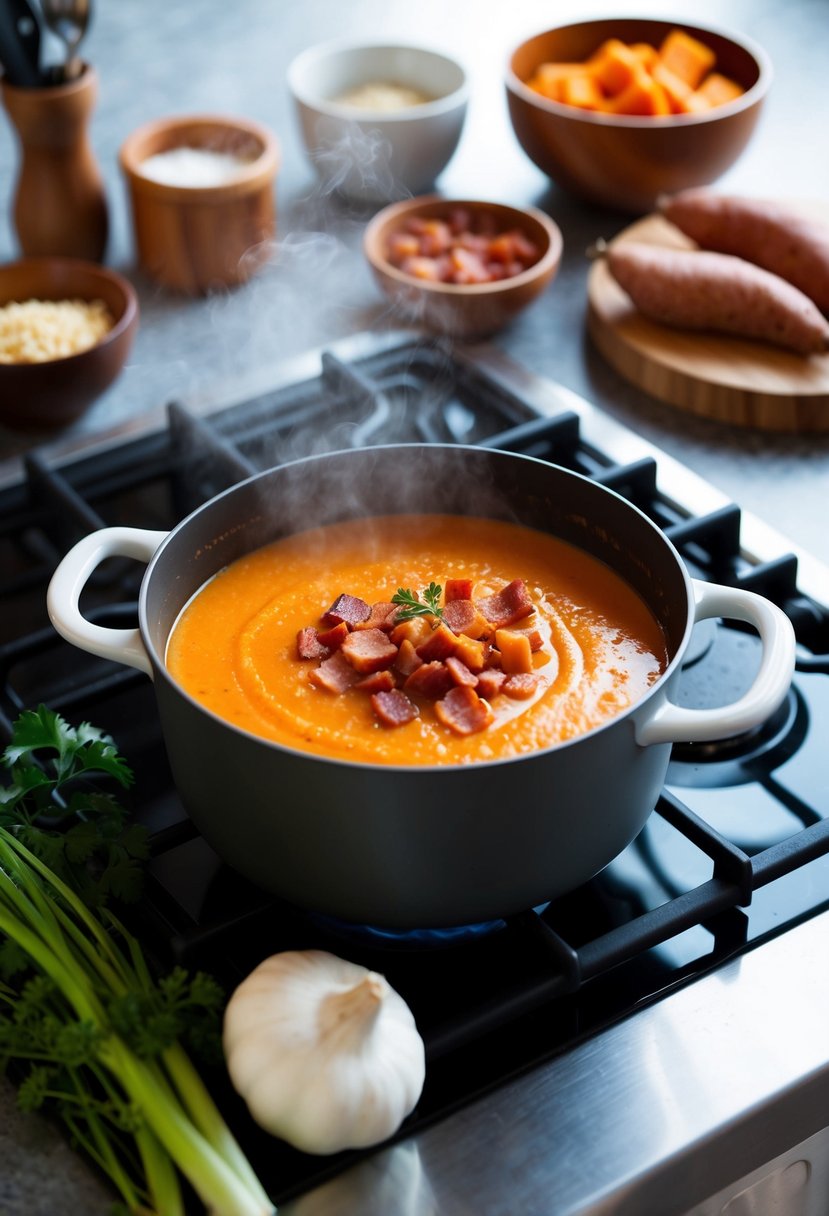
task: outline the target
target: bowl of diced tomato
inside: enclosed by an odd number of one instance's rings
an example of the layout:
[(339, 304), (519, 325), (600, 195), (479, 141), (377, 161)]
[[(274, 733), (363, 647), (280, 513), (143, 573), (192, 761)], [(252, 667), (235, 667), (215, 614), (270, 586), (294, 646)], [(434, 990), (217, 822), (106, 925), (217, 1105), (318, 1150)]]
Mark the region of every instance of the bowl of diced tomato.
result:
[(650, 210), (660, 195), (714, 182), (737, 160), (751, 139), (772, 79), (771, 63), (765, 51), (744, 35), (664, 20), (637, 18), (606, 18), (575, 23), (542, 32), (520, 44), (509, 57), (505, 82), (510, 120), (519, 143), (532, 161), (558, 185), (585, 201), (639, 215)]
[(546, 290), (559, 268), (563, 244), (560, 228), (545, 212), (533, 207), (521, 208), (483, 200), (448, 199), (433, 195), (400, 201), (383, 209), (369, 222), (364, 235), (364, 251), (377, 283), (406, 320), (451, 337), (468, 339), (487, 336), (507, 325)]

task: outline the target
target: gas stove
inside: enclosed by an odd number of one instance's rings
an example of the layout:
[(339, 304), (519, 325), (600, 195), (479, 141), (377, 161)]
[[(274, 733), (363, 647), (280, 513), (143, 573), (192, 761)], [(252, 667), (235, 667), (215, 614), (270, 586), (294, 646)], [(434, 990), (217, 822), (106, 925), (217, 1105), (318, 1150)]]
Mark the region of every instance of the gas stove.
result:
[[(682, 1214), (695, 1194), (694, 1214), (811, 1213), (811, 1207), (733, 1207), (710, 1197), (732, 1182), (748, 1195), (748, 1175), (824, 1127), (812, 1100), (761, 1134), (718, 1103), (718, 1085), (754, 1108), (772, 1105), (770, 1093), (744, 1091), (733, 1078), (688, 1068), (703, 1026), (712, 1044), (730, 1018), (761, 1019), (755, 995), (819, 946), (825, 959), (829, 886), (829, 787), (824, 745), (829, 715), (829, 571), (676, 462), (569, 391), (529, 373), (489, 346), (458, 348), (395, 334), (358, 337), (301, 357), (254, 390), (204, 408), (178, 405), (79, 447), (48, 445), (0, 468), (0, 538), (5, 576), (0, 599), (0, 727), (7, 738), (18, 712), (44, 702), (73, 723), (88, 720), (112, 734), (135, 773), (134, 812), (151, 829), (152, 861), (135, 929), (157, 961), (210, 970), (229, 990), (265, 956), (283, 949), (324, 948), (383, 972), (410, 1004), (427, 1047), (427, 1080), (420, 1105), (392, 1142), (377, 1152), (315, 1159), (268, 1138), (254, 1128), (221, 1075), (210, 1079), (230, 1120), (279, 1209), (304, 1214), (329, 1187), (336, 1212), (506, 1212)], [(215, 493), (261, 469), (311, 453), (384, 442), (455, 442), (501, 448), (551, 461), (601, 482), (631, 500), (666, 532), (696, 578), (749, 588), (776, 602), (793, 621), (798, 641), (797, 671), (788, 698), (769, 722), (734, 741), (674, 747), (664, 789), (642, 833), (602, 874), (566, 897), (500, 921), (449, 930), (397, 933), (308, 916), (251, 887), (219, 861), (183, 812), (169, 773), (150, 683), (142, 674), (81, 653), (58, 637), (46, 618), (46, 586), (61, 555), (83, 534), (114, 523), (163, 531)], [(753, 632), (705, 621), (697, 628), (683, 674), (680, 703), (701, 708), (735, 699), (751, 680), (758, 647)], [(142, 568), (123, 561), (100, 568), (88, 589), (87, 617), (102, 625), (133, 626)], [(728, 1153), (680, 1194), (668, 1169), (697, 1169), (706, 1126), (689, 1118), (706, 1101), (733, 1130)], [(572, 1107), (596, 1115), (578, 1149), (560, 1086), (570, 1087)], [(651, 1090), (650, 1114), (620, 1135), (640, 1086)], [(527, 1160), (529, 1128), (544, 1145), (546, 1167)], [(641, 1077), (616, 1077), (626, 1051)], [(595, 1088), (597, 1066), (607, 1078), (606, 1103)], [(791, 1090), (797, 1078), (773, 1077), (767, 1086)], [(809, 1065), (829, 1071), (829, 1047)], [(758, 1085), (768, 1069), (745, 1060)], [(796, 1157), (780, 1166), (792, 1187)], [(664, 1109), (654, 1122), (653, 1093)]]

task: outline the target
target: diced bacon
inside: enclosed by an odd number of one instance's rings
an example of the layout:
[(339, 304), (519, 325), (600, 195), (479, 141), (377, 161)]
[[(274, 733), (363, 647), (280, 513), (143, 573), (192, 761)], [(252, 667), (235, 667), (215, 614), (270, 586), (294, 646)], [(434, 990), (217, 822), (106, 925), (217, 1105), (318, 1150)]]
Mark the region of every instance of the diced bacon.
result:
[(334, 650), (339, 648), (344, 640), (348, 636), (349, 630), (348, 625), (343, 621), (329, 629), (318, 634), (318, 638), (321, 643), (330, 650)]
[(394, 618), (397, 612), (397, 605), (390, 602), (379, 602), (371, 605), (369, 616), (363, 621), (354, 624), (353, 629), (358, 630), (370, 628), (380, 628), (389, 633), (394, 625)]
[(405, 681), (404, 688), (408, 691), (419, 694), (427, 698), (435, 700), (445, 695), (454, 685), (454, 681), (449, 670), (443, 662), (434, 661), (420, 665)]
[(523, 579), (515, 579), (496, 594), (477, 601), (477, 607), (489, 622), (499, 628), (509, 625), (527, 616), (535, 609)]
[(397, 265), (408, 257), (416, 256), (419, 252), (420, 248), (419, 240), (414, 233), (398, 232), (391, 235), (389, 239), (388, 254), (390, 259)]
[(492, 261), (510, 264), (517, 264), (522, 270), (537, 260), (539, 255), (539, 251), (536, 245), (519, 230), (511, 230), (493, 238), (488, 247), (488, 255)]
[(372, 693), (383, 691), (388, 691), (396, 687), (395, 677), (389, 669), (379, 671), (373, 672), (357, 681), (357, 683), (353, 686), (361, 691)]
[(370, 606), (362, 599), (343, 593), (338, 596), (330, 608), (322, 617), (323, 623), (333, 625), (343, 622), (353, 626), (367, 619), (370, 613)]
[(299, 658), (305, 660), (326, 658), (329, 653), (327, 647), (321, 643), (317, 630), (313, 627), (306, 627), (297, 632), (297, 651)]
[(448, 216), (448, 222), (450, 229), (453, 234), (460, 234), (469, 230), (471, 222), (471, 214), (468, 208), (457, 206), (451, 209)]
[(445, 659), (447, 656), (455, 653), (457, 639), (454, 633), (445, 624), (441, 623), (435, 629), (431, 630), (428, 637), (422, 642), (416, 645), (417, 655), (426, 662)]
[(358, 673), (364, 674), (377, 671), (390, 666), (397, 656), (398, 650), (383, 631), (377, 628), (350, 632), (342, 643), (341, 652)]
[(395, 668), (402, 676), (406, 677), (423, 664), (423, 661), (417, 653), (411, 641), (406, 638), (404, 638), (399, 647), (397, 657), (394, 663)]
[(459, 659), (453, 656), (449, 656), (444, 662), (451, 675), (455, 683), (459, 685), (467, 685), (474, 688), (477, 684), (479, 678)]
[(406, 724), (416, 718), (419, 712), (417, 708), (410, 700), (405, 693), (398, 689), (386, 690), (371, 694), (371, 702), (373, 710), (380, 721), (387, 727), (398, 727)]
[(442, 723), (459, 735), (467, 735), (480, 732), (488, 726), (493, 717), (493, 710), (486, 701), (481, 699), (473, 688), (465, 685), (459, 685), (450, 690), (435, 706), (435, 714)]
[(448, 602), (444, 609), (444, 621), (455, 634), (463, 634), (469, 637), (477, 639), (490, 632), (492, 627), (471, 599), (456, 599)]
[(311, 683), (327, 691), (337, 694), (343, 693), (359, 679), (359, 675), (343, 655), (341, 650), (337, 650), (333, 655), (322, 661), (318, 667), (311, 670), (308, 677)]
[(477, 678), (476, 691), (480, 697), (490, 700), (500, 692), (501, 692), (507, 677), (500, 670), (489, 668), (480, 673)]
[(441, 280), (441, 268), (437, 259), (423, 256), (413, 256), (405, 259), (401, 266), (403, 272), (417, 279), (436, 282)]
[(459, 600), (471, 600), (473, 588), (473, 580), (464, 578), (462, 579), (447, 579), (444, 591), (444, 599), (446, 604)]
[(527, 700), (534, 695), (543, 677), (535, 673), (517, 673), (506, 676), (502, 689), (505, 695), (516, 700)]
[(458, 284), (476, 284), (488, 282), (490, 277), (483, 259), (478, 253), (458, 246), (451, 251), (451, 282)]

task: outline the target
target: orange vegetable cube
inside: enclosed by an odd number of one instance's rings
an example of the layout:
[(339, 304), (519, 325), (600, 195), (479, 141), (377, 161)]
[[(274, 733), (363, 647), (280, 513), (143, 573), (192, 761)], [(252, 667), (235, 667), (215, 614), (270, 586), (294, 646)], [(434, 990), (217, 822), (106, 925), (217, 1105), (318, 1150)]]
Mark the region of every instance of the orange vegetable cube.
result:
[(658, 60), (658, 51), (656, 47), (649, 43), (642, 42), (630, 44), (630, 48), (640, 61), (643, 67), (652, 72), (654, 66)]
[(660, 62), (693, 89), (697, 88), (703, 79), (713, 68), (716, 60), (715, 51), (682, 30), (676, 29), (667, 35), (659, 49)]
[(706, 99), (713, 106), (721, 105), (734, 100), (742, 95), (744, 90), (737, 82), (719, 73), (711, 72), (695, 92)]
[(685, 108), (685, 112), (690, 113), (705, 113), (713, 108), (710, 100), (703, 94), (696, 90), (691, 92), (686, 101)]
[(564, 103), (584, 109), (597, 110), (602, 108), (604, 104), (604, 94), (596, 78), (588, 72), (568, 75), (562, 79), (560, 100)]
[(485, 661), (485, 650), (484, 643), (462, 634), (456, 637), (454, 654), (471, 672), (478, 672), (483, 669)]
[(670, 103), (663, 87), (641, 68), (634, 79), (622, 92), (607, 103), (608, 112), (630, 115), (653, 116), (667, 115), (671, 113)]
[(589, 61), (592, 67), (597, 82), (606, 95), (613, 97), (625, 90), (642, 70), (641, 60), (630, 47), (618, 39), (606, 40)]
[(527, 82), (528, 86), (547, 98), (556, 101), (562, 101), (562, 87), (565, 80), (571, 77), (588, 74), (589, 69), (584, 64), (569, 62), (550, 62), (539, 65), (532, 76)]
[(430, 620), (423, 616), (408, 619), (397, 624), (390, 634), (391, 640), (394, 644), (400, 646), (405, 638), (415, 647), (427, 639), (432, 631)]
[(683, 113), (688, 111), (688, 101), (693, 91), (690, 85), (679, 77), (659, 60), (654, 66), (652, 73), (654, 79), (663, 89), (668, 101), (671, 112), (676, 113)]
[(507, 629), (498, 629), (495, 636), (496, 644), (501, 656), (501, 668), (506, 673), (524, 673), (533, 671), (533, 664), (530, 640), (526, 634)]

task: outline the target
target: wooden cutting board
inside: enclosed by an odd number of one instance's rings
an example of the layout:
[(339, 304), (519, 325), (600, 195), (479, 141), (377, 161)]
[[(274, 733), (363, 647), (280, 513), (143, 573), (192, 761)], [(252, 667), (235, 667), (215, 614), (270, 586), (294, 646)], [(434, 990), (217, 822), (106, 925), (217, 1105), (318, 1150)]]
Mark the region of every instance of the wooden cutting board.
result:
[[(829, 353), (804, 357), (759, 342), (672, 329), (641, 317), (600, 258), (592, 267), (588, 279), (588, 331), (598, 350), (623, 377), (653, 396), (684, 411), (734, 425), (784, 432), (829, 432)], [(635, 240), (681, 248), (694, 247), (688, 239), (659, 215), (646, 216), (619, 234), (615, 241)], [(829, 222), (829, 204), (799, 204), (800, 209)]]

